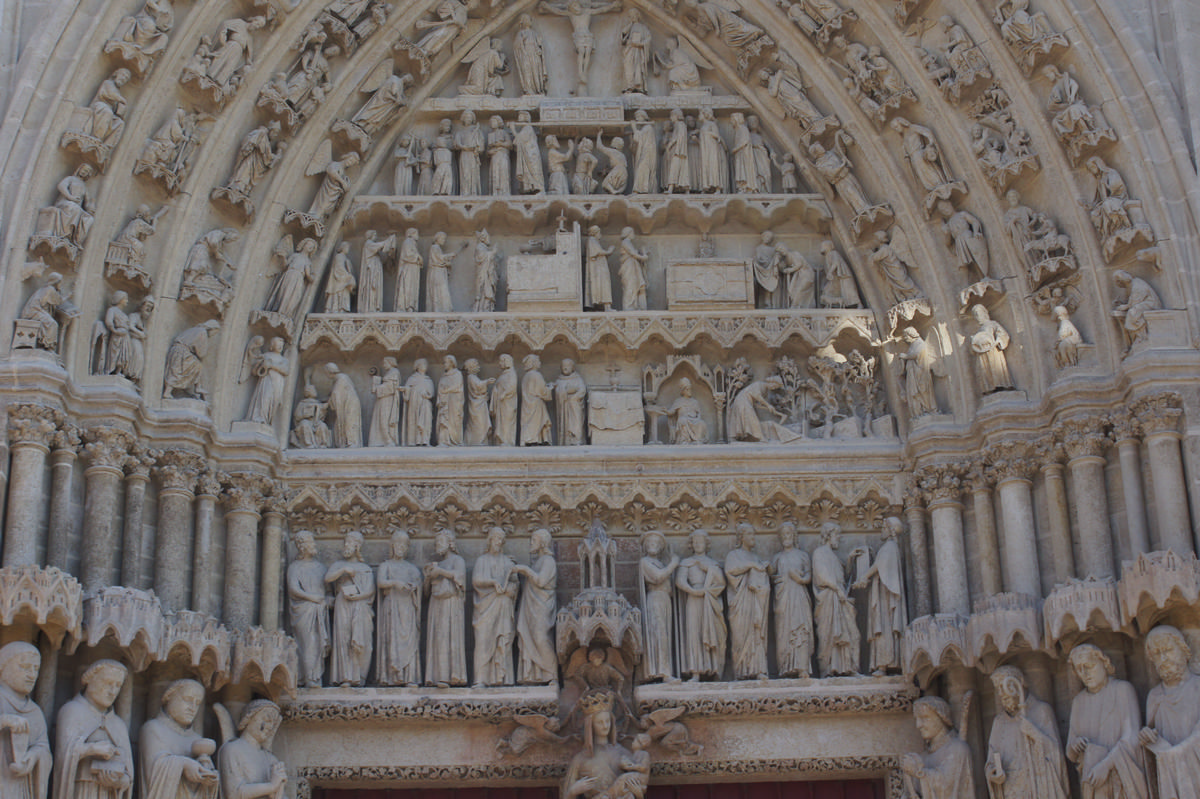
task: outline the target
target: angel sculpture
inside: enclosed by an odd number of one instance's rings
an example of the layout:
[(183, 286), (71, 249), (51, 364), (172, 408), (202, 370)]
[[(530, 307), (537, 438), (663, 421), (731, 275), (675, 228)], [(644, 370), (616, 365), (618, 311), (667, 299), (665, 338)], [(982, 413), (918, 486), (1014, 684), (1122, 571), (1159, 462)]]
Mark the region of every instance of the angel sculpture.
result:
[(313, 281), (312, 266), (312, 256), (317, 248), (317, 240), (310, 238), (303, 239), (293, 248), (292, 234), (286, 234), (276, 246), (273, 256), (283, 262), (284, 268), (263, 308), (265, 313), (278, 315), (284, 328), (289, 330), (300, 310), (308, 284)]
[(437, 18), (432, 20), (418, 20), (415, 26), (418, 31), (423, 30), (429, 31), (413, 45), (402, 40), (396, 46), (406, 49), (420, 62), (422, 74), (427, 74), (431, 60), (463, 32), (467, 25), (468, 13), (473, 4), (473, 0), (462, 2), (458, 0), (443, 0), (436, 5)]
[(514, 715), (513, 720), (517, 725), (508, 735), (497, 742), (496, 749), (503, 754), (520, 755), (539, 742), (566, 743), (570, 738), (559, 735), (560, 723), (558, 719), (539, 714), (525, 713)]
[(666, 39), (666, 51), (654, 53), (654, 65), (656, 75), (661, 69), (666, 71), (667, 81), (671, 92), (687, 92), (701, 89), (701, 83), (699, 69), (712, 69), (712, 64), (705, 59), (687, 42), (676, 36), (671, 36)]
[(751, 59), (756, 58), (763, 50), (774, 47), (774, 41), (760, 28), (748, 22), (740, 15), (741, 5), (735, 0), (683, 0), (684, 16), (703, 36), (713, 32), (724, 44), (737, 51), (739, 70), (743, 75)]
[(564, 670), (565, 679), (563, 693), (564, 706), (570, 706), (571, 710), (564, 723), (575, 721), (576, 714), (582, 712), (578, 700), (586, 693), (594, 689), (608, 690), (614, 693), (620, 714), (617, 720), (622, 725), (629, 719), (636, 718), (630, 709), (632, 683), (630, 679), (631, 671), (626, 665), (621, 651), (613, 647), (593, 646), (589, 648), (581, 647), (572, 654)]
[(361, 157), (353, 150), (338, 160), (332, 158), (332, 143), (330, 139), (324, 139), (317, 149), (305, 172), (306, 176), (313, 176), (324, 173), (324, 178), (307, 213), (292, 208), (286, 210), (283, 218), (284, 224), (298, 223), (308, 234), (319, 239), (325, 235), (326, 222), (350, 187), (348, 169), (358, 164)]
[(898, 354), (904, 391), (908, 402), (910, 418), (914, 419), (926, 415), (940, 412), (934, 390), (933, 376), (945, 377), (946, 373), (935, 355), (929, 342), (922, 338), (914, 327), (909, 326), (903, 330), (901, 340), (908, 345), (906, 350)]
[(637, 720), (637, 726), (644, 731), (650, 738), (666, 748), (687, 756), (695, 756), (702, 753), (703, 746), (692, 741), (687, 726), (678, 720), (687, 710), (681, 706), (660, 708), (645, 714)]
[(393, 74), (392, 59), (384, 59), (360, 85), (359, 90), (364, 93), (371, 93), (370, 97), (350, 120), (337, 119), (331, 127), (332, 134), (344, 136), (350, 148), (360, 154), (366, 152), (372, 145), (374, 135), (393, 120), (398, 111), (409, 103), (404, 91), (415, 81), (410, 73)]
[(460, 86), (459, 93), (463, 95), (488, 95), (499, 97), (504, 91), (503, 75), (508, 74), (510, 70), (507, 58), (501, 50), (500, 39), (484, 38), (463, 57), (461, 63), (470, 65), (467, 81)]

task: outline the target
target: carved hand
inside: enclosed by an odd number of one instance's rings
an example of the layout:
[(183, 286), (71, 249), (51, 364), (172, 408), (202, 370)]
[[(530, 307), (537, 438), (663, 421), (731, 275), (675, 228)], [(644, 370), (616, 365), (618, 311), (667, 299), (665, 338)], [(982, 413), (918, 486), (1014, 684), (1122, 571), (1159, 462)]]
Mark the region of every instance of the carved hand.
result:
[(13, 714), (0, 716), (0, 729), (7, 729), (16, 734), (24, 734), (28, 732), (28, 722), (23, 718)]

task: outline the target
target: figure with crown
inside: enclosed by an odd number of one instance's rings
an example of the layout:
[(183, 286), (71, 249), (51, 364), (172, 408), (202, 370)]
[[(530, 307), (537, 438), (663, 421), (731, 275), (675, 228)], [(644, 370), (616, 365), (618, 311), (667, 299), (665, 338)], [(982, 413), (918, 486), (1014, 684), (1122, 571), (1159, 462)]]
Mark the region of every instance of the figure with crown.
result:
[(645, 790), (648, 763), (644, 751), (645, 741), (632, 752), (617, 741), (617, 733), (613, 712), (615, 697), (611, 691), (603, 689), (590, 689), (579, 699), (579, 706), (583, 713), (583, 748), (571, 760), (561, 793), (562, 799), (642, 799)]

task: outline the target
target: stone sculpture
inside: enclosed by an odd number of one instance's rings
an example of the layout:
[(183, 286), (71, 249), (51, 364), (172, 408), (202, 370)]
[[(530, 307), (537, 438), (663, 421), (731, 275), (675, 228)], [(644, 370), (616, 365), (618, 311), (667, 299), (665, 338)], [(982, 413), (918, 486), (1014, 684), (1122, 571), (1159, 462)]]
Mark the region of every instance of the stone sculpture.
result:
[(1071, 320), (1068, 309), (1061, 305), (1055, 305), (1052, 309), (1052, 314), (1057, 323), (1055, 344), (1052, 349), (1056, 364), (1060, 368), (1066, 368), (1078, 365), (1079, 359), (1079, 348), (1084, 343), (1081, 333)]
[(624, 152), (624, 142), (622, 138), (614, 137), (608, 146), (602, 143), (602, 134), (598, 132), (595, 141), (595, 149), (606, 157), (608, 165), (600, 185), (604, 192), (611, 195), (624, 195), (629, 179), (628, 160)]
[(1070, 794), (1065, 761), (1059, 737), (1057, 720), (1050, 705), (1029, 694), (1024, 675), (1017, 667), (999, 666), (991, 675), (998, 706), (989, 738), (985, 774), (992, 799), (1002, 799), (1007, 796), (1034, 796), (1049, 799), (1068, 799)]
[(358, 282), (353, 273), (353, 264), (350, 254), (350, 243), (342, 242), (338, 246), (331, 260), (325, 291), (325, 313), (349, 313), (351, 309), (351, 300)]
[(679, 385), (680, 395), (671, 405), (667, 413), (671, 429), (671, 444), (697, 444), (708, 443), (708, 428), (701, 412), (700, 404), (693, 396), (692, 382), (687, 378), (681, 378)]
[(105, 42), (103, 49), (105, 54), (114, 55), (129, 68), (134, 75), (140, 79), (144, 77), (167, 46), (169, 33), (174, 24), (174, 11), (170, 0), (147, 0), (142, 9), (137, 15), (123, 17), (112, 37)]
[(553, 387), (556, 401), (557, 423), (559, 434), (559, 444), (565, 446), (581, 445), (586, 443), (585, 408), (588, 390), (582, 376), (576, 371), (575, 362), (571, 359), (564, 359), (561, 368), (561, 375), (555, 382)]
[(661, 680), (665, 682), (675, 681), (673, 658), (675, 649), (673, 645), (675, 624), (674, 577), (680, 562), (676, 555), (668, 551), (665, 537), (659, 531), (647, 531), (642, 538), (643, 557), (639, 560), (639, 587), (642, 613), (643, 639), (646, 647), (642, 662), (642, 674), (646, 681)]
[(405, 401), (404, 412), (404, 425), (401, 433), (404, 446), (430, 446), (433, 433), (433, 401), (435, 393), (434, 383), (427, 373), (428, 364), (424, 358), (414, 361), (414, 370), (404, 385), (402, 393)]
[(753, 679), (766, 680), (768, 673), (767, 659), (768, 611), (771, 589), (767, 563), (754, 553), (755, 533), (752, 524), (742, 523), (737, 526), (737, 546), (727, 554), (724, 565), (729, 621), (731, 662), (733, 679)]
[(518, 114), (517, 126), (513, 127), (516, 179), (521, 194), (539, 194), (546, 191), (546, 187), (537, 133), (532, 124), (529, 112), (521, 110)]
[(779, 243), (777, 247), (779, 277), (786, 285), (785, 295), (787, 308), (794, 309), (813, 308), (816, 304), (815, 288), (816, 282), (816, 271), (802, 254)]
[(619, 743), (613, 712), (614, 694), (606, 689), (592, 689), (583, 694), (579, 703), (583, 716), (583, 748), (571, 759), (561, 790), (561, 799), (609, 799), (642, 799), (648, 782), (650, 765), (649, 758), (643, 747), (650, 742), (648, 736), (635, 744), (636, 752), (631, 752)]
[(990, 263), (987, 243), (981, 221), (972, 214), (964, 210), (957, 210), (947, 201), (938, 201), (937, 206), (938, 212), (943, 218), (941, 229), (946, 242), (954, 251), (960, 269), (966, 271), (973, 266), (978, 272), (981, 278), (987, 280), (990, 276)]
[(417, 687), (421, 682), (420, 651), (420, 629), (423, 582), (421, 570), (407, 559), (410, 545), (409, 535), (397, 529), (391, 536), (391, 557), (379, 564), (376, 582), (379, 599), (376, 644), (377, 657), (376, 674), (381, 685)]
[(854, 600), (849, 596), (846, 575), (847, 567), (841, 561), (836, 552), (840, 544), (841, 528), (836, 522), (828, 521), (821, 526), (821, 543), (812, 554), (813, 579), (812, 584), (815, 597), (815, 620), (817, 636), (817, 657), (820, 677), (858, 674), (860, 635), (857, 624)]
[(618, 274), (622, 291), (622, 310), (647, 310), (647, 299), (646, 295), (647, 285), (645, 270), (649, 255), (648, 251), (638, 249), (634, 240), (634, 231), (632, 227), (624, 227), (621, 232)]
[(958, 799), (975, 796), (970, 747), (961, 739), (952, 722), (949, 704), (939, 697), (925, 696), (914, 702), (913, 711), (918, 731), (927, 746), (923, 754), (910, 753), (902, 756), (900, 764), (908, 794), (917, 799)]
[(622, 91), (626, 93), (646, 93), (651, 55), (652, 36), (649, 27), (644, 24), (639, 10), (631, 8), (626, 11), (621, 28)]
[(74, 264), (81, 253), (94, 220), (95, 205), (86, 184), (96, 173), (91, 164), (83, 164), (74, 173), (63, 178), (56, 186), (58, 198), (53, 205), (39, 209), (35, 222), (34, 232), (30, 239), (29, 250), (36, 251), (43, 248), (51, 253), (62, 253), (68, 263)]
[[(128, 294), (123, 291), (115, 291), (102, 320), (97, 321), (93, 335), (93, 355), (92, 374), (117, 374), (135, 382), (140, 377), (140, 373), (135, 372), (134, 357), (134, 331), (130, 316), (125, 310), (128, 306)], [(140, 335), (146, 335), (143, 329)]]
[(454, 535), (450, 530), (442, 529), (435, 534), (435, 555), (439, 560), (425, 564), (423, 569), (425, 590), (429, 595), (429, 607), (426, 625), (427, 629), (425, 683), (439, 687), (462, 686), (467, 684), (465, 637), (465, 609), (466, 567), (464, 559), (458, 554)]
[(674, 107), (670, 113), (670, 119), (664, 134), (662, 172), (662, 190), (669, 194), (690, 192), (692, 187), (689, 145), (690, 136), (682, 110)]
[(385, 356), (378, 374), (372, 377), (372, 393), (375, 398), (367, 440), (368, 446), (375, 447), (390, 447), (399, 446), (400, 442), (399, 436), (401, 412), (401, 397), (400, 372), (396, 359), (391, 356)]
[[(889, 517), (884, 520), (882, 531), (883, 542), (877, 551), (874, 560), (865, 573), (859, 575), (854, 588), (869, 588), (867, 634), (869, 646), (869, 668), (873, 676), (883, 676), (889, 673), (899, 672), (902, 668), (901, 644), (907, 623), (901, 554), (899, 540), (904, 525), (898, 517)], [(852, 553), (852, 559), (870, 554), (863, 546)]]
[(398, 271), (396, 285), (394, 310), (399, 313), (411, 313), (419, 311), (420, 289), (420, 278), (424, 263), (418, 247), (419, 231), (414, 228), (408, 228), (405, 233), (405, 239), (401, 242), (398, 257)]
[(201, 683), (188, 679), (174, 681), (163, 694), (161, 713), (142, 726), (139, 741), (139, 780), (143, 799), (177, 799), (182, 796), (191, 799), (218, 799), (218, 773), (211, 758), (216, 751), (216, 742), (202, 737), (191, 726), (204, 703), (205, 689)]
[(306, 238), (300, 240), (292, 250), (290, 234), (277, 245), (276, 252), (284, 260), (284, 268), (274, 286), (263, 308), (266, 312), (280, 315), (287, 328), (299, 315), (308, 285), (313, 280), (312, 257), (318, 246), (316, 239)]
[(464, 443), (469, 446), (478, 446), (487, 444), (492, 430), (492, 425), (489, 409), (489, 389), (495, 382), (495, 378), (484, 379), (479, 377), (480, 365), (477, 359), (471, 358), (464, 361), (465, 381), (465, 422)]
[(1038, 61), (1058, 48), (1065, 48), (1069, 46), (1066, 38), (1052, 29), (1044, 13), (1029, 11), (1030, 0), (1000, 0), (994, 8), (993, 21), (999, 26), (1003, 39), (1018, 51), (1021, 65), (1027, 75), (1031, 74)]
[(361, 404), (352, 380), (335, 363), (327, 363), (324, 368), (332, 383), (328, 406), (334, 417), (334, 421), (331, 429), (333, 446), (339, 448), (363, 446), (361, 411)]
[(836, 149), (827, 150), (823, 145), (817, 142), (812, 142), (808, 149), (810, 159), (819, 175), (832, 186), (838, 196), (849, 205), (855, 216), (856, 233), (863, 222), (885, 212), (890, 216), (890, 212), (885, 205), (874, 205), (867, 197), (857, 177), (853, 174), (848, 159)]
[(205, 41), (206, 37), (202, 37), (200, 47), (189, 66), (183, 70), (180, 82), (186, 85), (195, 84), (199, 91), (211, 102), (219, 107), (240, 88), (245, 76), (253, 67), (253, 32), (263, 28), (267, 21), (266, 16), (255, 16), (248, 19), (232, 18), (221, 23), (211, 43)]
[(41, 663), (41, 655), (36, 647), (26, 642), (14, 641), (0, 647), (0, 736), (7, 739), (0, 749), (0, 792), (8, 799), (46, 799), (52, 764), (52, 758), (45, 718), (41, 709), (31, 696), (36, 685)]
[(304, 386), (302, 398), (298, 401), (293, 412), (293, 428), (289, 438), (291, 446), (299, 448), (328, 448), (332, 446), (332, 433), (326, 421), (330, 403), (320, 401), (317, 397), (316, 387), (310, 383)]
[(919, 335), (916, 329), (910, 326), (905, 328), (902, 333), (902, 341), (907, 345), (907, 349), (897, 355), (900, 362), (905, 395), (911, 419), (939, 412), (933, 382), (936, 360), (927, 341)]
[(392, 156), (398, 160), (393, 175), (393, 194), (400, 196), (408, 196), (416, 193), (415, 171), (419, 166), (419, 139), (416, 139), (408, 132), (401, 134)]
[(148, 205), (141, 205), (116, 237), (109, 242), (105, 257), (105, 276), (119, 276), (148, 290), (153, 282), (151, 276), (144, 263), (146, 255), (145, 240), (155, 233), (157, 221), (168, 211), (169, 207), (162, 208), (152, 215)]
[(545, 140), (547, 167), (549, 178), (547, 193), (557, 195), (566, 195), (571, 193), (571, 189), (566, 173), (566, 165), (574, 154), (574, 142), (569, 140), (565, 150), (558, 150), (558, 138), (552, 134), (546, 136)]
[(763, 423), (758, 416), (758, 409), (763, 409), (776, 416), (782, 421), (786, 420), (786, 414), (776, 410), (769, 400), (768, 393), (783, 388), (783, 380), (779, 377), (774, 375), (761, 380), (753, 380), (740, 390), (729, 407), (728, 422), (729, 439), (735, 441), (755, 441), (778, 440), (781, 426), (771, 422)]
[(769, 567), (769, 574), (774, 587), (774, 606), (776, 671), (781, 678), (798, 677), (810, 677), (814, 643), (812, 605), (808, 587), (812, 581), (811, 561), (807, 553), (796, 547), (797, 528), (793, 522), (787, 521), (780, 525), (779, 532), (781, 551), (774, 556)]
[(912, 123), (903, 117), (896, 117), (890, 121), (891, 128), (901, 136), (904, 150), (915, 177), (925, 192), (924, 206), (927, 218), (938, 201), (947, 200), (956, 194), (966, 194), (965, 184), (952, 178), (944, 164), (939, 146), (928, 128)]
[(52, 795), (57, 799), (127, 799), (132, 790), (134, 779), (133, 753), (126, 724), (113, 708), (127, 675), (127, 668), (115, 660), (104, 659), (93, 663), (82, 675), (82, 693), (76, 695), (58, 710)]
[(488, 95), (498, 97), (504, 92), (504, 83), (503, 76), (509, 72), (509, 65), (506, 57), (500, 48), (501, 44), (498, 39), (484, 38), (462, 59), (462, 64), (469, 64), (467, 80), (458, 88), (461, 95)]
[(467, 196), (483, 195), (482, 182), (482, 169), (481, 160), (486, 148), (486, 137), (481, 126), (477, 124), (474, 112), (468, 110), (463, 112), (460, 118), (460, 129), (454, 134), (453, 147), (459, 156), (458, 162), (459, 194)]
[(213, 307), (220, 316), (233, 297), (232, 281), (236, 270), (226, 248), (238, 240), (239, 234), (235, 228), (213, 229), (200, 237), (190, 248), (184, 265), (180, 293), (180, 299), (191, 298), (201, 305)]
[(1114, 300), (1111, 314), (1118, 322), (1123, 334), (1126, 354), (1136, 345), (1148, 340), (1149, 328), (1146, 313), (1162, 309), (1162, 302), (1158, 294), (1145, 280), (1133, 276), (1125, 270), (1117, 270), (1113, 275), (1113, 282), (1123, 295)]
[(99, 167), (104, 167), (123, 132), (128, 103), (121, 91), (132, 77), (130, 69), (118, 68), (102, 82), (89, 106), (78, 110), (72, 121), (72, 126), (65, 131), (61, 139), (61, 147), (75, 150), (94, 161)]
[(465, 248), (447, 252), (445, 248), (447, 237), (444, 232), (439, 231), (435, 235), (429, 251), (426, 274), (426, 311), (434, 313), (449, 313), (453, 311), (450, 289), (449, 273), (455, 259)]
[(576, 145), (576, 161), (571, 183), (573, 194), (586, 195), (594, 193), (598, 184), (595, 176), (595, 172), (599, 164), (599, 160), (595, 153), (595, 145), (591, 139), (583, 136)]
[(475, 267), (475, 300), (473, 308), (475, 312), (492, 312), (496, 310), (496, 299), (498, 279), (498, 266), (499, 254), (497, 248), (492, 245), (487, 229), (481, 229), (476, 232), (476, 241), (474, 253)]
[(709, 193), (728, 193), (730, 189), (730, 182), (728, 158), (728, 151), (711, 108), (706, 107), (701, 109), (697, 134), (699, 145), (698, 182), (695, 188), (699, 191)]
[(824, 281), (821, 292), (821, 304), (826, 307), (835, 308), (855, 308), (862, 307), (862, 301), (851, 269), (845, 259), (838, 251), (832, 240), (825, 240), (821, 243), (820, 250), (824, 257)]
[(1200, 678), (1188, 668), (1192, 652), (1182, 633), (1175, 627), (1161, 624), (1147, 634), (1145, 643), (1147, 654), (1161, 682), (1150, 690), (1147, 700), (1146, 725), (1139, 733), (1139, 741), (1153, 757), (1159, 799), (1176, 799), (1196, 795), (1200, 786)]
[(200, 118), (199, 113), (190, 113), (178, 106), (172, 115), (147, 141), (132, 171), (136, 175), (145, 173), (160, 184), (170, 196), (176, 193), (187, 176), (189, 168), (189, 159), (200, 143), (197, 128)]
[(329, 140), (325, 140), (325, 144), (305, 172), (306, 176), (314, 176), (323, 173), (322, 181), (307, 212), (301, 213), (289, 210), (285, 213), (284, 221), (287, 225), (294, 219), (299, 220), (301, 226), (318, 238), (323, 237), (325, 230), (325, 223), (340, 203), (343, 197), (350, 188), (350, 179), (348, 171), (359, 163), (360, 157), (357, 152), (351, 151), (339, 159), (333, 159), (327, 152)]
[(276, 703), (263, 699), (256, 699), (246, 705), (238, 725), (238, 737), (225, 743), (218, 752), (218, 764), (221, 780), (222, 797), (245, 797), (258, 795), (267, 799), (281, 799), (287, 783), (286, 766), (271, 753), (271, 745), (283, 716)]
[(541, 95), (546, 93), (547, 75), (544, 59), (544, 50), (541, 38), (533, 25), (532, 18), (530, 14), (521, 14), (518, 23), (518, 30), (514, 37), (513, 49), (515, 68), (524, 95)]
[(511, 167), (512, 152), (515, 146), (513, 133), (505, 126), (501, 116), (493, 115), (489, 120), (490, 129), (486, 141), (486, 151), (488, 155), (488, 179), (491, 195), (496, 196), (508, 196), (512, 190)]
[(164, 374), (163, 399), (172, 399), (180, 396), (207, 400), (208, 393), (203, 384), (203, 374), (204, 360), (207, 356), (212, 337), (220, 331), (220, 323), (216, 320), (210, 320), (187, 329), (173, 339), (168, 349)]
[(591, 17), (617, 11), (621, 6), (620, 0), (612, 0), (608, 2), (596, 0), (541, 0), (536, 7), (539, 13), (548, 14), (566, 17), (570, 21), (572, 28), (572, 40), (576, 51), (577, 77), (579, 85), (583, 87), (587, 85), (591, 56), (594, 49), (595, 40), (590, 28)]
[[(524, 373), (521, 383), (520, 432), (522, 446), (551, 444), (551, 420), (547, 404), (553, 397), (552, 390), (540, 372), (541, 363), (538, 355), (530, 353), (523, 360)], [(496, 426), (499, 431), (501, 426), (497, 422)]]
[(461, 446), (463, 442), (465, 398), (465, 387), (462, 373), (458, 368), (456, 358), (452, 355), (445, 355), (443, 359), (443, 373), (438, 383), (436, 402), (436, 439), (438, 447), (453, 446)]
[(1048, 64), (1042, 68), (1042, 74), (1051, 84), (1048, 102), (1052, 128), (1066, 149), (1072, 164), (1077, 164), (1084, 155), (1094, 150), (1100, 145), (1116, 141), (1117, 136), (1104, 120), (1099, 108), (1090, 108), (1082, 98), (1079, 84), (1067, 71), (1058, 69), (1054, 64)]
[(433, 169), (432, 181), (429, 194), (442, 196), (454, 195), (455, 191), (453, 159), (454, 139), (451, 120), (443, 118), (439, 123), (438, 131), (431, 146)]
[(723, 594), (726, 582), (721, 565), (707, 554), (709, 543), (708, 534), (702, 530), (695, 530), (688, 536), (692, 554), (680, 561), (674, 584), (681, 593), (679, 657), (681, 675), (695, 681), (705, 678), (720, 678), (724, 670), (727, 633), (724, 611)]
[(988, 310), (982, 304), (975, 304), (970, 311), (978, 326), (978, 330), (970, 336), (970, 348), (976, 355), (981, 392), (986, 395), (993, 392), (1013, 389), (1015, 385), (1009, 372), (1005, 353), (1011, 342), (1009, 334), (1001, 324), (991, 319)]
[(552, 537), (548, 530), (539, 527), (530, 534), (530, 553), (532, 561), (530, 565), (517, 564), (512, 571), (525, 577), (516, 624), (516, 634), (519, 645), (517, 669), (517, 681), (522, 685), (543, 684), (557, 685), (557, 661), (553, 636), (556, 610), (557, 565), (552, 552)]
[(757, 166), (750, 137), (750, 131), (742, 112), (734, 112), (729, 119), (733, 132), (733, 141), (729, 151), (733, 164), (733, 188), (736, 193), (755, 193), (759, 191)]
[(632, 129), (631, 142), (631, 150), (633, 158), (631, 192), (635, 194), (657, 193), (659, 189), (658, 180), (658, 141), (656, 127), (644, 109), (638, 109), (634, 114), (634, 119), (630, 124)]
[(500, 373), (496, 379), (489, 403), (492, 416), (492, 425), (494, 432), (495, 443), (502, 446), (516, 446), (517, 434), (518, 380), (511, 354), (504, 353), (499, 356)]
[(415, 24), (416, 29), (429, 31), (414, 46), (417, 54), (427, 62), (431, 60), (449, 44), (457, 38), (467, 25), (469, 7), (467, 3), (456, 0), (449, 0), (438, 5), (435, 10), (437, 18), (433, 20), (418, 20)]
[(363, 561), (361, 552), (363, 537), (359, 532), (351, 531), (345, 535), (342, 559), (334, 562), (325, 573), (324, 580), (331, 588), (333, 595), (333, 613), (331, 637), (330, 682), (344, 687), (364, 685), (373, 654), (372, 641), (374, 626), (373, 606), (376, 590), (373, 569)]
[(1099, 799), (1145, 799), (1149, 796), (1142, 747), (1139, 742), (1140, 714), (1136, 692), (1130, 683), (1112, 677), (1115, 670), (1109, 658), (1093, 644), (1079, 644), (1071, 650), (1068, 662), (1085, 688), (1072, 699), (1066, 754), (1078, 769), (1080, 782), (1086, 795)]
[(299, 662), (298, 684), (302, 687), (321, 688), (324, 671), (324, 662), (330, 648), (328, 608), (331, 602), (326, 593), (325, 567), (316, 557), (317, 551), (313, 533), (302, 529), (295, 534), (296, 558), (287, 566), (286, 589), (289, 601), (289, 616), (292, 634), (296, 638)]
[(284, 341), (281, 337), (273, 337), (270, 342), (268, 352), (248, 352), (251, 369), (258, 379), (246, 417), (248, 421), (271, 425), (282, 402), (285, 385), (290, 369), (289, 361), (283, 353)]
[(375, 230), (369, 230), (365, 235), (361, 256), (361, 267), (357, 311), (361, 313), (376, 313), (383, 310), (383, 285), (384, 263), (396, 254), (396, 238), (394, 233), (382, 238), (378, 238)]
[(1101, 237), (1105, 259), (1110, 262), (1120, 246), (1140, 242), (1149, 243), (1154, 237), (1147, 226), (1135, 220), (1135, 212), (1140, 214), (1141, 202), (1132, 198), (1122, 175), (1110, 166), (1099, 156), (1090, 156), (1085, 162), (1086, 169), (1097, 181), (1096, 189), (1091, 203), (1083, 203), (1089, 210), (1091, 221)]

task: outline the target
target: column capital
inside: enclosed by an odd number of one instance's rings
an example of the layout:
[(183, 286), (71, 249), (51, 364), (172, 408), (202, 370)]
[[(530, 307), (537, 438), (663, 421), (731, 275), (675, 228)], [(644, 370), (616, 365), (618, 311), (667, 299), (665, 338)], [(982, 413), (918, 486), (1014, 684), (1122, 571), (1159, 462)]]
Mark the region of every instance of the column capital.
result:
[(65, 415), (59, 410), (48, 406), (32, 403), (17, 403), (9, 407), (8, 427), (11, 444), (27, 444), (40, 446), (48, 449), (55, 433), (65, 422)]
[(988, 470), (996, 484), (1012, 480), (1032, 480), (1037, 471), (1037, 463), (1034, 456), (1034, 445), (1025, 441), (1010, 441), (993, 444), (981, 454)]
[(1043, 472), (1061, 469), (1067, 457), (1067, 451), (1061, 439), (1052, 432), (1033, 443), (1033, 452)]
[(1126, 441), (1137, 441), (1141, 435), (1141, 425), (1137, 418), (1128, 408), (1111, 413), (1108, 418), (1110, 438), (1116, 445)]
[(965, 464), (959, 463), (944, 463), (924, 466), (917, 471), (917, 478), (921, 491), (926, 501), (930, 505), (949, 502), (959, 502), (963, 489), (963, 476), (966, 470)]
[(222, 474), (210, 465), (205, 467), (204, 471), (200, 474), (197, 481), (196, 490), (198, 496), (205, 496), (215, 498), (220, 496), (222, 481)]
[(259, 515), (263, 511), (265, 499), (271, 494), (272, 480), (262, 475), (250, 472), (237, 472), (226, 475), (224, 481), (224, 489), (221, 496), (228, 512), (247, 512)]
[(147, 449), (142, 443), (134, 443), (123, 463), (127, 478), (149, 481), (151, 468), (156, 463), (156, 455), (154, 451)]
[(156, 459), (155, 475), (161, 491), (170, 491), (194, 493), (197, 480), (204, 466), (204, 460), (200, 454), (184, 450), (156, 451)]
[(1178, 429), (1178, 420), (1182, 413), (1182, 398), (1176, 392), (1164, 392), (1140, 398), (1132, 403), (1130, 407), (1131, 412), (1137, 419), (1145, 436), (1166, 432), (1176, 433)]
[(101, 426), (87, 429), (84, 433), (85, 443), (83, 450), (84, 455), (90, 464), (89, 468), (105, 468), (119, 472), (123, 471), (124, 461), (133, 442), (131, 434), (125, 430), (110, 426)]
[(963, 477), (972, 492), (990, 490), (993, 485), (993, 476), (985, 460), (976, 456), (966, 463)]
[(64, 422), (52, 436), (52, 441), (51, 445), (54, 452), (64, 452), (68, 451), (74, 454), (78, 454), (81, 442), (81, 433), (78, 427), (68, 422)]
[(1110, 443), (1108, 432), (1108, 419), (1096, 416), (1091, 416), (1064, 420), (1057, 424), (1055, 430), (1070, 460), (1087, 457), (1102, 457)]

